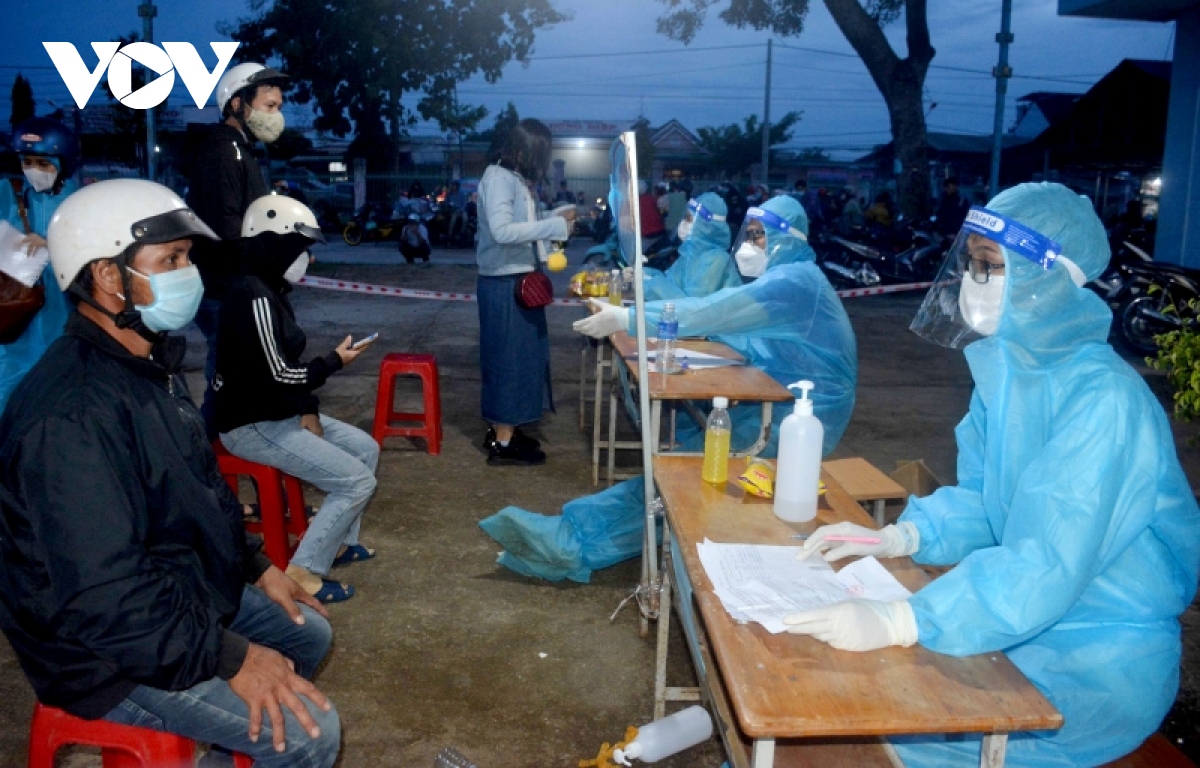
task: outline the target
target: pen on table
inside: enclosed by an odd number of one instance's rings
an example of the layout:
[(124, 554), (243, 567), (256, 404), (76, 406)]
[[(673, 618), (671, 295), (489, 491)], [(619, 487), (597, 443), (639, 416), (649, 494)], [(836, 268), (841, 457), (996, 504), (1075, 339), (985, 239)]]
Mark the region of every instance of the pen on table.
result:
[[(823, 541), (871, 544), (879, 544), (882, 539), (875, 537), (843, 536), (836, 535), (824, 536)], [(797, 534), (790, 537), (796, 539), (807, 540), (811, 534)]]

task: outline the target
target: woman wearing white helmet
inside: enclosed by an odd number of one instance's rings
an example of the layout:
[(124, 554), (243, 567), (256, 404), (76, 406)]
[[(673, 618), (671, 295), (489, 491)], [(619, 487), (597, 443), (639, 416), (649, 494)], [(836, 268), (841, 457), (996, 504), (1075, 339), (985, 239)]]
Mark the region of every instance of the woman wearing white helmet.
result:
[(327, 495), (287, 567), (287, 574), (323, 603), (340, 602), (354, 595), (354, 587), (325, 578), (332, 566), (370, 559), (376, 554), (358, 541), (361, 518), (375, 490), (379, 446), (369, 434), (320, 412), (316, 392), (330, 376), (352, 362), (366, 347), (352, 345), (349, 335), (331, 352), (304, 360), (307, 337), (288, 298), (292, 285), (300, 280), (309, 264), (311, 243), (325, 241), (314, 215), (304, 204), (285, 196), (267, 195), (252, 203), (242, 224), (244, 274), (233, 281), (222, 308), (218, 333), (217, 374), (211, 385), (216, 394), (216, 424), (222, 444), (235, 456), (281, 469), (321, 489)]

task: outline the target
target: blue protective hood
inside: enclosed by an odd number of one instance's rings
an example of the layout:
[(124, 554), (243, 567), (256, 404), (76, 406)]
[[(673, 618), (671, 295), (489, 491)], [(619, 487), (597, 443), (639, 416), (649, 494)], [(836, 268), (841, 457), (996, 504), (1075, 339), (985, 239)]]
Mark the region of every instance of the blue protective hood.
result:
[[(1095, 293), (1075, 285), (1065, 266), (1058, 263), (1048, 270), (1004, 248), (1007, 279), (1000, 320), (995, 335), (967, 346), (968, 360), (1001, 346), (1010, 348), (1011, 364), (1024, 368), (1047, 366), (1066, 358), (1086, 344), (1106, 344), (1112, 320), (1111, 311)], [(1063, 256), (1070, 259), (1091, 279), (1099, 275), (1108, 263), (1110, 253), (1104, 228), (1087, 200), (1058, 183), (1021, 184), (1003, 192), (989, 203), (988, 208), (1016, 220), (1062, 245)]]
[[(693, 220), (691, 235), (680, 245), (678, 260), (667, 269), (665, 276), (656, 276), (653, 281), (647, 275), (646, 296), (648, 300), (710, 295), (723, 288), (742, 284), (736, 266), (728, 253), (731, 237), (726, 221), (710, 220), (697, 216)], [(717, 194), (705, 193), (697, 201), (715, 216), (727, 216), (727, 205)]]
[[(816, 260), (816, 254), (806, 241), (793, 236), (777, 232), (766, 227), (768, 260), (766, 271), (782, 265), (800, 262), (812, 262)], [(809, 218), (800, 203), (790, 196), (780, 195), (770, 199), (759, 206), (764, 210), (782, 217), (795, 229), (807, 236), (809, 232)]]

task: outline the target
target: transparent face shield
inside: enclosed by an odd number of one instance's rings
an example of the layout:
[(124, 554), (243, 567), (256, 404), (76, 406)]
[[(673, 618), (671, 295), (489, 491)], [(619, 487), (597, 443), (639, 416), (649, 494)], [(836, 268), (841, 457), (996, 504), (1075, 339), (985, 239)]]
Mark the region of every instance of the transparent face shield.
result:
[(788, 240), (794, 238), (802, 242), (807, 242), (807, 235), (796, 229), (783, 217), (758, 207), (751, 207), (748, 211), (733, 245), (732, 252), (740, 274), (746, 278), (757, 278), (765, 272), (768, 265), (774, 261), (773, 257), (776, 251), (780, 250)]
[(709, 222), (726, 222), (726, 216), (716, 214), (710, 211), (697, 199), (691, 199), (687, 204), (687, 210), (677, 229), (677, 233), (681, 241), (687, 240), (691, 233), (697, 219)]
[[(1009, 274), (1014, 267), (1050, 270), (1061, 261), (1077, 285), (1082, 285), (1078, 268), (1061, 254), (1061, 247), (1057, 242), (999, 213), (975, 205), (971, 210), (910, 327), (918, 335), (936, 344), (956, 349), (996, 332), (1004, 307)], [(1022, 260), (1020, 265), (1008, 264), (1009, 253)]]

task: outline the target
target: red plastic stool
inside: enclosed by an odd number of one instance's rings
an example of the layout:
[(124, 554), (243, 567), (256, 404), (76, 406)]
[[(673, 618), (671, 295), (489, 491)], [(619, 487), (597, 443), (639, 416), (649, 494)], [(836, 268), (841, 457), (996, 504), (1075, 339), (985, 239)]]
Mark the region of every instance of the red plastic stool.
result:
[[(428, 454), (439, 455), (442, 432), (440, 405), (440, 393), (436, 360), (434, 355), (391, 353), (384, 357), (381, 364), (373, 431), (373, 436), (382, 449), (384, 439), (391, 436), (420, 437), (425, 438)], [(416, 375), (422, 379), (424, 404), (424, 413), (406, 413), (393, 410), (394, 380), (398, 375)], [(421, 422), (422, 426), (391, 426), (394, 421)]]
[(307, 520), (302, 487), (298, 479), (274, 467), (253, 462), (237, 457), (227, 451), (218, 439), (212, 443), (220, 472), (235, 495), (238, 493), (238, 476), (247, 476), (253, 479), (258, 491), (261, 522), (248, 522), (244, 525), (248, 531), (261, 534), (264, 539), (264, 551), (273, 564), (284, 571), (296, 546), (289, 543), (289, 533), (295, 536), (298, 542), (307, 530)]
[[(119, 724), (101, 720), (83, 720), (56, 708), (43, 705), (39, 702), (35, 707), (30, 733), (28, 768), (54, 768), (54, 756), (60, 748), (70, 744), (98, 747), (102, 749), (102, 765), (106, 768), (190, 768), (194, 765), (195, 742), (184, 737), (150, 729)], [(251, 768), (254, 760), (243, 754), (234, 754), (234, 768)]]

